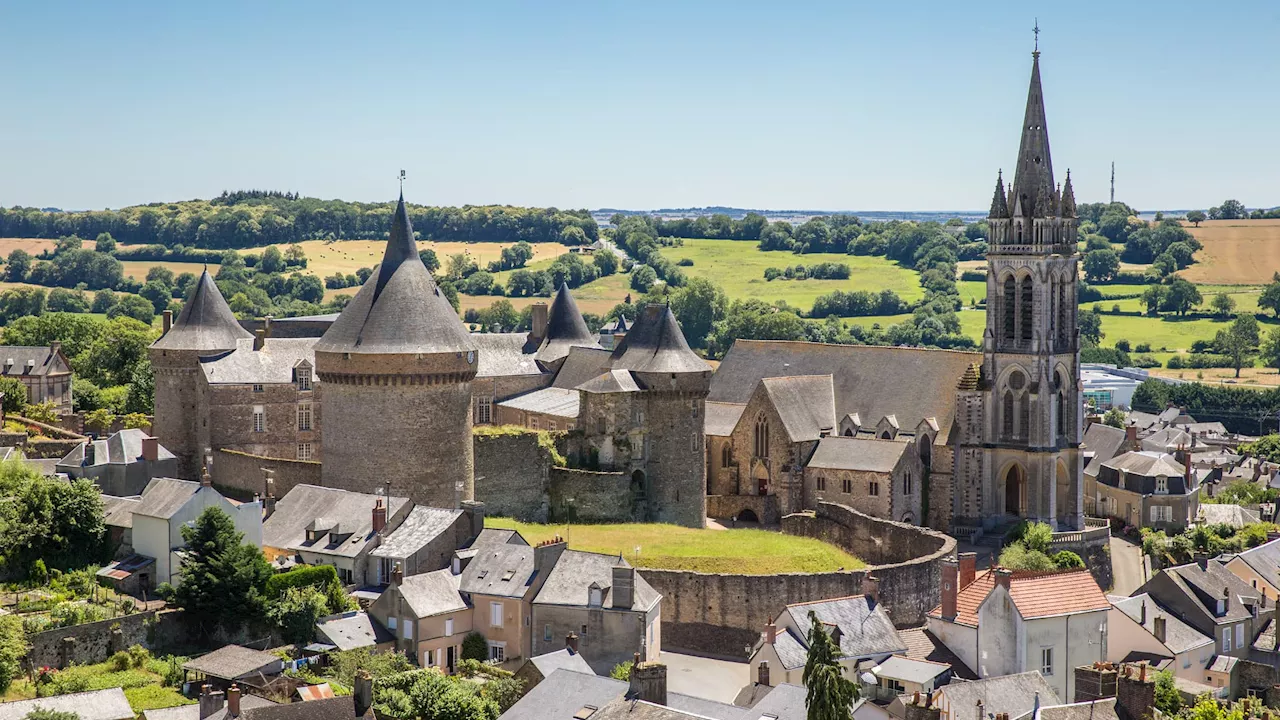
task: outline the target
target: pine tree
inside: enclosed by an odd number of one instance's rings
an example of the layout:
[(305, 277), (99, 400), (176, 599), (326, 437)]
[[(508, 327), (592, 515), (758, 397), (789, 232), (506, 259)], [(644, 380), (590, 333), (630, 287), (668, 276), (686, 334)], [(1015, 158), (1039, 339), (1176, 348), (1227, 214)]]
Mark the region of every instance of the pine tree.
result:
[(192, 620), (206, 625), (206, 630), (213, 630), (208, 624), (234, 628), (245, 622), (264, 618), (264, 591), (267, 582), (273, 571), (258, 547), (243, 541), (243, 533), (236, 531), (232, 520), (221, 508), (211, 507), (201, 513), (194, 525), (182, 527), (182, 536), (190, 552), (182, 567), (182, 580), (176, 592), (176, 600)]
[(809, 650), (802, 678), (807, 690), (806, 704), (807, 710), (807, 720), (852, 720), (852, 704), (859, 696), (859, 690), (856, 684), (843, 676), (843, 669), (838, 661), (841, 651), (828, 634), (814, 612), (810, 611), (811, 628), (808, 635)]

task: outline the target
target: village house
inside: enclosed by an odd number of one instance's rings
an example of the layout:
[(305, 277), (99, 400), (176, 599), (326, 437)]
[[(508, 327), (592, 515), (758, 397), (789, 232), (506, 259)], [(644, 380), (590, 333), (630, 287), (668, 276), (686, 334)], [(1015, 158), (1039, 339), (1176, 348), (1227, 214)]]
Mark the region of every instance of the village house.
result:
[(206, 474), (205, 480), (199, 483), (171, 478), (156, 478), (149, 483), (137, 503), (129, 507), (132, 545), (135, 553), (155, 560), (154, 575), (141, 585), (168, 583), (176, 586), (180, 580), (182, 557), (186, 544), (180, 530), (193, 523), (208, 508), (215, 507), (224, 511), (232, 520), (237, 531), (244, 534), (244, 542), (261, 548), (263, 540), (262, 505), (260, 501), (237, 503), (223, 496), (215, 490)]
[(369, 608), (369, 617), (395, 636), (395, 649), (414, 658), (419, 667), (438, 667), (443, 673), (452, 674), (461, 658), (462, 641), (473, 628), (473, 611), (460, 592), (461, 577), (447, 568), (405, 577), (395, 571), (387, 588)]
[(501, 720), (544, 720), (551, 718), (606, 720), (755, 720), (762, 718), (781, 720), (806, 720), (804, 689), (785, 685), (777, 687), (753, 709), (668, 691), (667, 666), (656, 662), (640, 662), (633, 668), (629, 682), (563, 668), (556, 669), (500, 716)]
[(806, 502), (811, 506), (824, 501), (847, 505), (868, 515), (912, 524), (923, 515), (922, 480), (925, 468), (910, 438), (887, 440), (876, 438), (829, 436), (821, 439), (804, 469)]
[(56, 463), (55, 471), (76, 479), (89, 479), (99, 486), (105, 495), (123, 497), (140, 495), (152, 479), (160, 477), (174, 477), (177, 471), (176, 457), (159, 443), (158, 438), (151, 436), (139, 429), (123, 429), (106, 438), (87, 440), (76, 447)]
[(446, 509), (416, 505), (394, 530), (384, 536), (381, 542), (369, 555), (379, 563), (377, 574), (379, 585), (389, 582), (397, 568), (406, 577), (450, 567), (455, 550), (468, 545), (483, 529), (484, 511), (481, 503), (465, 503), (466, 509)]
[(1195, 682), (1203, 682), (1205, 669), (1215, 655), (1216, 647), (1213, 638), (1200, 632), (1181, 620), (1178, 615), (1162, 607), (1148, 594), (1141, 593), (1130, 597), (1108, 597), (1112, 607), (1108, 614), (1108, 661), (1117, 663), (1160, 659), (1176, 677)]
[(1261, 591), (1236, 575), (1216, 559), (1204, 560), (1161, 570), (1139, 588), (1135, 595), (1144, 593), (1199, 632), (1214, 639), (1216, 655), (1248, 659), (1252, 644), (1264, 625), (1275, 616), (1275, 602), (1266, 603)]
[(940, 711), (940, 720), (968, 720), (993, 717), (1020, 718), (1034, 712), (1041, 705), (1047, 706), (1060, 704), (1061, 700), (1055, 689), (1039, 672), (1032, 670), (998, 676), (970, 682), (951, 683), (938, 689), (935, 702)]
[(1086, 479), (1086, 492), (1095, 499), (1095, 512), (1102, 516), (1120, 519), (1124, 524), (1176, 533), (1186, 529), (1198, 516), (1200, 484), (1199, 477), (1192, 467), (1190, 454), (1181, 450), (1177, 456), (1155, 451), (1141, 450), (1126, 452), (1101, 463), (1095, 480)]
[[(1270, 531), (1267, 542), (1233, 555), (1225, 556), (1220, 559), (1226, 569), (1245, 582), (1250, 584), (1261, 596), (1260, 600), (1265, 600), (1269, 597), (1272, 601), (1280, 600), (1280, 535)], [(1201, 508), (1212, 507), (1208, 503)]]
[(107, 689), (70, 693), (56, 696), (12, 701), (0, 703), (0, 720), (23, 720), (38, 709), (53, 713), (72, 713), (81, 720), (133, 720), (135, 715), (122, 689), (117, 686)]
[(73, 408), (72, 388), (73, 373), (68, 360), (62, 352), (62, 342), (54, 341), (48, 346), (0, 346), (0, 375), (19, 380), (26, 387), (28, 404), (53, 403), (55, 411), (59, 413), (71, 413)]

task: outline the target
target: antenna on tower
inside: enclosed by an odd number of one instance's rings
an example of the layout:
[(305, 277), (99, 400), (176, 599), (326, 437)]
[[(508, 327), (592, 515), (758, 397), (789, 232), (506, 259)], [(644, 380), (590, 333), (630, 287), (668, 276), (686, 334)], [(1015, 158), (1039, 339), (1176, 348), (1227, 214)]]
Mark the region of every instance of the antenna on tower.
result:
[(1115, 164), (1112, 160), (1111, 167), (1111, 178), (1110, 201), (1111, 205), (1115, 203)]

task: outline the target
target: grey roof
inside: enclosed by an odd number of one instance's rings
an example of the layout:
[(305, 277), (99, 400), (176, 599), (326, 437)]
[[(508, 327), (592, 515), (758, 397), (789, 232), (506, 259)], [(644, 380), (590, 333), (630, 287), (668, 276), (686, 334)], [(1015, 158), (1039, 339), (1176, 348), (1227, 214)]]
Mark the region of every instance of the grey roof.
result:
[(147, 485), (140, 497), (140, 501), (132, 510), (132, 514), (168, 519), (181, 509), (201, 487), (201, 483), (171, 478), (154, 478)]
[[(374, 537), (372, 526), (372, 510), (379, 499), (387, 503), (387, 515), (389, 519), (395, 516), (409, 500), (402, 497), (384, 497), (376, 495), (303, 484), (296, 486), (277, 502), (276, 509), (263, 523), (263, 543), (266, 547), (301, 550), (317, 553), (353, 557), (359, 554)], [(310, 543), (306, 539), (308, 526), (320, 519), (332, 532)]]
[(874, 668), (872, 672), (878, 677), (909, 681), (914, 683), (923, 684), (943, 674), (951, 671), (951, 667), (947, 664), (910, 658), (902, 655), (893, 655)]
[(183, 664), (184, 669), (221, 679), (232, 680), (256, 673), (269, 673), (274, 668), (280, 667), (281, 661), (279, 657), (267, 652), (255, 650), (237, 645), (227, 645), (202, 656), (194, 658)]
[(1216, 601), (1223, 596), (1224, 589), (1231, 595), (1226, 614), (1214, 618), (1217, 624), (1236, 621), (1251, 617), (1250, 611), (1241, 600), (1245, 598), (1257, 598), (1259, 592), (1215, 560), (1209, 560), (1203, 569), (1195, 562), (1165, 570), (1176, 585), (1212, 614), (1216, 611)]
[(517, 702), (501, 716), (502, 720), (570, 720), (584, 707), (589, 706), (599, 709), (591, 715), (591, 720), (615, 717), (633, 720), (648, 720), (652, 718), (685, 717), (694, 715), (715, 720), (745, 720), (743, 708), (668, 691), (667, 706), (656, 706), (641, 702), (633, 703), (624, 697), (629, 687), (627, 682), (562, 668), (554, 671)]
[(543, 678), (549, 677), (555, 670), (564, 669), (585, 674), (595, 674), (590, 666), (582, 657), (580, 653), (572, 652), (567, 647), (559, 650), (532, 657), (528, 661), (535, 666)]
[(1159, 413), (1158, 418), (1161, 422), (1168, 423), (1172, 423), (1179, 417), (1183, 416), (1182, 410), (1175, 406), (1173, 407), (1169, 407)]
[(168, 331), (150, 347), (166, 350), (226, 351), (236, 349), (239, 339), (254, 337), (239, 325), (233, 313), (206, 268), (194, 286), (180, 313)]
[(1060, 700), (1051, 686), (1036, 670), (970, 682), (954, 682), (942, 687), (941, 691), (952, 708), (974, 708), (980, 700), (984, 706), (984, 712), (994, 714), (1007, 713), (1012, 717), (1018, 717), (1031, 711), (1035, 705), (1037, 692), (1041, 706), (1060, 704)]
[[(304, 362), (315, 367), (314, 349), (317, 338), (265, 338), (262, 350), (253, 350), (253, 339), (240, 341), (234, 351), (201, 360), (201, 368), (209, 384), (286, 384), (295, 382), (295, 368)], [(313, 375), (313, 383), (319, 379)]]
[(399, 587), (399, 592), (417, 618), (422, 618), (465, 609), (467, 605), (459, 593), (461, 575), (452, 575), (451, 569), (445, 569), (404, 577)]
[(762, 387), (781, 419), (785, 429), (792, 442), (817, 440), (824, 431), (833, 431), (836, 425), (832, 376), (828, 375), (770, 377), (761, 379)]
[(371, 556), (380, 558), (403, 559), (415, 554), (442, 533), (451, 529), (456, 521), (464, 512), (459, 509), (446, 509), (418, 505), (413, 507), (398, 527), (383, 539), (379, 546), (371, 552)]
[(1190, 433), (1175, 427), (1168, 427), (1155, 432), (1140, 440), (1143, 450), (1164, 451), (1181, 447), (1190, 447), (1192, 440)]
[[(1115, 707), (1116, 703), (1116, 697), (1109, 697), (1090, 702), (1083, 702), (1046, 706), (1042, 704), (1038, 712), (1034, 713), (1034, 720), (1119, 720)], [(1031, 719), (1031, 712), (1022, 717)], [(1013, 720), (1022, 720), (1021, 717)]]
[(806, 464), (806, 468), (862, 471), (888, 473), (892, 471), (910, 444), (899, 440), (886, 440), (875, 438), (848, 437), (832, 435), (821, 438), (813, 455)]
[(478, 352), (477, 377), (503, 377), (542, 374), (533, 354), (526, 354), (523, 349), (527, 341), (527, 333), (472, 333), (470, 337)]
[(1130, 411), (1126, 417), (1127, 421), (1134, 424), (1140, 429), (1147, 429), (1155, 425), (1160, 421), (1158, 415), (1137, 411)]
[(838, 626), (841, 631), (840, 649), (845, 656), (864, 657), (905, 652), (907, 648), (882, 605), (863, 595), (790, 605), (786, 609), (793, 621), (793, 626), (807, 631), (810, 626), (808, 615), (812, 611), (822, 623)]
[(807, 647), (802, 637), (789, 628), (775, 636), (774, 650), (785, 669), (795, 669), (804, 666), (807, 656)]
[[(1232, 504), (1200, 503), (1196, 521), (1208, 524), (1225, 524), (1238, 528), (1248, 524), (1260, 522), (1260, 518), (1257, 513), (1241, 506)], [(1277, 568), (1273, 566), (1273, 572)]]
[(1143, 450), (1145, 451), (1130, 451), (1103, 462), (1103, 466), (1125, 473), (1148, 477), (1154, 477), (1158, 475), (1180, 477), (1184, 472), (1185, 468), (1176, 462), (1173, 457), (1164, 453)]
[(731, 435), (746, 407), (745, 404), (711, 402), (707, 401), (705, 406), (704, 433), (709, 436), (726, 437)]
[(599, 348), (598, 336), (590, 332), (566, 284), (562, 283), (550, 307), (545, 337), (536, 354), (539, 362), (546, 363), (554, 362), (566, 358), (571, 347), (582, 347)]
[(466, 547), (455, 550), (454, 555), (460, 558), (473, 558), (484, 548), (491, 545), (500, 545), (507, 544), (528, 546), (527, 541), (515, 530), (508, 529), (484, 528)]
[(610, 369), (610, 351), (576, 346), (570, 349), (553, 382), (553, 387), (568, 389), (573, 389), (584, 383), (597, 377)]
[(643, 373), (710, 373), (711, 367), (691, 350), (669, 306), (649, 304), (640, 313), (632, 327), (612, 354), (613, 367)]
[[(220, 710), (202, 719), (198, 716), (200, 708), (198, 704), (180, 706), (160, 709), (147, 710), (142, 713), (143, 720), (225, 720), (229, 709), (225, 706)], [(242, 714), (246, 709), (273, 706), (278, 704), (259, 696), (248, 694), (242, 694), (240, 705)]]
[[(594, 583), (609, 590), (613, 586), (612, 568), (620, 564), (629, 567), (628, 563), (617, 556), (573, 550), (564, 550), (533, 602), (540, 605), (588, 606), (588, 587)], [(632, 609), (649, 609), (662, 598), (637, 572), (634, 576), (633, 599)], [(613, 608), (613, 593), (605, 591), (603, 599), (603, 608)]]
[(104, 521), (107, 526), (111, 527), (132, 528), (132, 517), (134, 509), (140, 504), (141, 500), (140, 496), (130, 497), (119, 497), (107, 495), (101, 495), (104, 507)]
[(1235, 665), (1239, 662), (1239, 658), (1222, 655), (1216, 655), (1206, 669), (1210, 671), (1229, 673), (1234, 669)]
[[(57, 462), (59, 466), (81, 467), (85, 466), (86, 446), (92, 441), (94, 448), (94, 461), (91, 465), (95, 466), (109, 464), (125, 464), (142, 461), (142, 440), (149, 436), (140, 429), (123, 429), (104, 439), (88, 441), (79, 445)], [(161, 445), (158, 449), (158, 459), (162, 460), (171, 459), (175, 457), (170, 451)]]
[(322, 618), (315, 627), (320, 636), (326, 639), (339, 650), (349, 650), (364, 647), (371, 647), (386, 642), (394, 641), (395, 636), (365, 612), (352, 611)]
[(1276, 572), (1280, 571), (1280, 540), (1273, 540), (1236, 554), (1236, 558), (1243, 562), (1256, 572), (1260, 577), (1267, 578), (1275, 577)]
[(499, 406), (525, 411), (558, 416), (569, 419), (576, 419), (580, 411), (580, 396), (577, 390), (564, 389), (556, 387), (549, 387), (520, 395), (498, 403)]
[[(1165, 618), (1165, 645), (1172, 652), (1176, 654), (1213, 643), (1213, 639), (1204, 635), (1182, 621), (1174, 614), (1161, 607), (1146, 592), (1129, 597), (1107, 596), (1114, 607), (1139, 624), (1148, 632), (1154, 634), (1156, 617)], [(1146, 622), (1142, 622), (1142, 605), (1146, 603)]]
[(583, 383), (576, 388), (581, 391), (596, 394), (618, 393), (625, 392), (637, 392), (641, 390), (630, 373), (624, 370), (612, 369), (593, 379)]
[[(261, 707), (243, 710), (241, 716), (242, 720), (350, 720), (356, 717), (353, 696), (343, 696), (310, 701)], [(370, 707), (360, 718), (375, 718), (374, 711)]]
[(1127, 437), (1125, 429), (1112, 427), (1100, 422), (1094, 422), (1086, 431), (1083, 440), (1084, 450), (1093, 452), (1093, 456), (1090, 460), (1084, 473), (1096, 477), (1101, 464), (1114, 458), (1125, 442)]
[(0, 346), (0, 375), (13, 377), (28, 376), (42, 376), (52, 374), (65, 374), (71, 372), (70, 367), (58, 358), (50, 346)]
[(810, 342), (738, 340), (729, 350), (711, 380), (709, 401), (746, 404), (760, 380), (766, 377), (832, 374), (836, 417), (854, 413), (865, 419), (896, 415), (901, 427), (913, 428), (926, 418), (935, 418), (940, 429), (936, 442), (944, 442), (954, 420), (956, 386), (970, 365), (982, 359), (981, 353), (874, 346), (830, 345)]
[(747, 711), (743, 713), (742, 720), (753, 720), (770, 717), (780, 720), (807, 720), (807, 708), (806, 704), (807, 690), (804, 686), (785, 683), (781, 683), (776, 686)]
[(122, 690), (116, 687), (112, 688), (26, 700), (20, 700), (0, 703), (0, 720), (24, 720), (29, 713), (38, 708), (52, 711), (69, 712), (75, 713), (82, 720), (132, 720), (135, 716)]
[(460, 588), (462, 592), (511, 597), (523, 597), (527, 591), (534, 569), (534, 549), (527, 545), (501, 544), (490, 544), (481, 547), (461, 574)]
[(410, 220), (401, 195), (394, 217), (389, 240), (380, 265), (315, 346), (316, 352), (387, 354), (449, 353), (474, 351), (475, 347), (467, 330), (420, 259)]

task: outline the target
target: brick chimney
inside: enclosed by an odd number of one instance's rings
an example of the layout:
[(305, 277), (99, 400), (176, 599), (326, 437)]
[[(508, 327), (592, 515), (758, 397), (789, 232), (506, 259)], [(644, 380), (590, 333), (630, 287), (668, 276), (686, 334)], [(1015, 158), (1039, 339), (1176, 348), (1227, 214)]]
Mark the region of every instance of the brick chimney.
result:
[(149, 436), (143, 436), (141, 443), (142, 457), (144, 461), (152, 462), (156, 462), (158, 458), (159, 443), (158, 438)]
[(1081, 666), (1074, 668), (1075, 686), (1074, 702), (1078, 703), (1095, 701), (1115, 697), (1117, 693), (1117, 682), (1118, 674), (1113, 664), (1096, 662), (1091, 665)]
[(275, 493), (274, 470), (262, 468), (264, 476), (264, 489), (262, 499), (264, 520), (271, 517), (274, 513), (277, 500)]
[(1231, 602), (1229, 588), (1224, 586), (1222, 593), (1223, 611), (1222, 615), (1224, 616), (1230, 613), (1230, 606)]
[(565, 643), (566, 649), (570, 651), (571, 654), (578, 654), (579, 650), (579, 637), (576, 633), (570, 632), (565, 636)]
[(958, 554), (959, 576), (958, 590), (962, 590), (974, 581), (976, 577), (977, 552), (967, 552)]
[(765, 642), (771, 645), (775, 644), (777, 633), (777, 626), (773, 618), (771, 618), (765, 628)]
[(237, 684), (232, 683), (226, 694), (227, 711), (227, 715), (232, 718), (238, 718), (240, 715), (240, 709), (241, 691)]
[(1126, 447), (1130, 450), (1140, 450), (1140, 447), (1138, 439), (1138, 429), (1135, 423), (1131, 422), (1125, 427), (1126, 435)]
[(531, 304), (531, 329), (526, 340), (530, 344), (540, 344), (546, 336), (549, 309), (545, 302)]
[(373, 680), (371, 674), (366, 670), (359, 670), (356, 675), (352, 695), (354, 702), (355, 718), (363, 718), (370, 710), (372, 705), (373, 691)]
[(957, 606), (957, 598), (959, 587), (959, 566), (957, 560), (951, 557), (947, 557), (942, 561), (941, 578), (942, 587), (941, 594), (941, 616), (943, 620), (954, 621), (958, 613)]
[(619, 564), (612, 567), (612, 587), (611, 591), (612, 605), (615, 609), (628, 609), (632, 608), (634, 600), (635, 568)]
[(255, 330), (253, 347), (254, 351), (260, 351), (264, 348), (265, 342), (265, 330), (260, 328)]
[(658, 705), (667, 705), (667, 668), (664, 664), (656, 662), (639, 662), (639, 653), (636, 653), (630, 677), (630, 686), (627, 696)]
[(163, 319), (162, 326), (163, 333), (167, 333), (171, 329), (172, 323), (172, 311), (167, 309), (162, 312)]
[(535, 582), (537, 586), (534, 590), (535, 595), (546, 580), (566, 548), (567, 544), (563, 538), (557, 536), (534, 547), (534, 570), (536, 575)]
[(374, 533), (381, 534), (387, 524), (387, 509), (382, 497), (375, 498), (375, 504), (372, 510), (372, 529)]
[(470, 520), (470, 530), (471, 538), (477, 537), (484, 528), (484, 523), (486, 514), (485, 503), (481, 501), (461, 501), (461, 507)]
[(770, 669), (767, 661), (763, 660), (758, 664), (757, 671), (758, 678), (757, 681), (758, 684), (766, 686), (771, 686)]
[(931, 693), (921, 693), (917, 691), (912, 696), (909, 702), (904, 703), (905, 720), (937, 720), (940, 716), (940, 709), (933, 704)]
[(995, 568), (995, 584), (1004, 588), (1010, 591), (1012, 571), (1006, 568)]
[(213, 691), (210, 685), (206, 684), (201, 687), (201, 694), (199, 698), (199, 716), (200, 720), (204, 720), (223, 709), (226, 700), (224, 691)]
[(207, 466), (202, 473), (201, 479), (201, 483), (200, 483), (202, 487), (212, 487), (212, 481)]
[(1157, 641), (1163, 644), (1166, 640), (1167, 628), (1167, 621), (1165, 617), (1161, 615), (1157, 615), (1153, 620), (1153, 635)]
[(51, 355), (57, 355), (61, 352), (62, 345), (61, 341), (57, 340), (50, 341), (50, 351)]
[(403, 569), (401, 563), (397, 561), (394, 566), (390, 579), (393, 586), (400, 586), (403, 581)]
[(1116, 711), (1121, 720), (1140, 720), (1151, 717), (1155, 702), (1155, 691), (1154, 672), (1149, 677), (1146, 663), (1142, 663), (1137, 666), (1137, 673), (1133, 672), (1133, 666), (1126, 665), (1118, 683)]
[(870, 600), (872, 605), (878, 603), (880, 584), (880, 579), (868, 574), (863, 576), (861, 584), (861, 593)]

